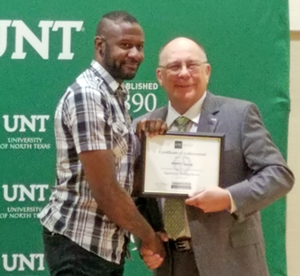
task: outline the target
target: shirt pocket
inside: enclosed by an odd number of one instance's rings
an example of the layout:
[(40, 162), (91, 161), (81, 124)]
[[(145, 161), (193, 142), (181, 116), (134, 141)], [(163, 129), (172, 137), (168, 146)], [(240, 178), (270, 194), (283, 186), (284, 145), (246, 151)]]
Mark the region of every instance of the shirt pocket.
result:
[(126, 155), (126, 154), (128, 150), (128, 138), (129, 132), (127, 127), (124, 122), (120, 121), (116, 122), (112, 122), (113, 145), (112, 149), (115, 156), (118, 159), (122, 158), (122, 156)]

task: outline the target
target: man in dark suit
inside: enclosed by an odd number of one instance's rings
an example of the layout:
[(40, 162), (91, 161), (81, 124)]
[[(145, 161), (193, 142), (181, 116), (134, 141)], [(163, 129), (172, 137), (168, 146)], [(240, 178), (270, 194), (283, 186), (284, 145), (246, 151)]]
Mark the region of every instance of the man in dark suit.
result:
[[(211, 187), (195, 193), (185, 200), (184, 210), (185, 222), (184, 227), (178, 237), (172, 237), (166, 228), (162, 214), (166, 204), (166, 199), (140, 198), (136, 202), (141, 212), (148, 220), (166, 243), (167, 255), (162, 265), (154, 273), (160, 276), (199, 276), (265, 276), (269, 274), (265, 258), (265, 250), (260, 215), (260, 210), (288, 193), (292, 188), (294, 181), (293, 174), (288, 168), (284, 159), (279, 151), (272, 141), (270, 135), (262, 123), (258, 108), (251, 102), (213, 95), (207, 89), (211, 68), (203, 48), (193, 40), (179, 36), (163, 47), (159, 55), (159, 66), (156, 73), (159, 83), (166, 91), (169, 101), (168, 105), (138, 118), (136, 122), (146, 118), (151, 125), (151, 120), (160, 118), (167, 123), (169, 130), (178, 130), (176, 123), (178, 117), (189, 118), (185, 131), (194, 132), (202, 132), (221, 133), (225, 134), (225, 141), (221, 172), (221, 179), (219, 187)], [(142, 255), (145, 262), (150, 268), (155, 267), (156, 260), (151, 256), (151, 252), (144, 251)]]

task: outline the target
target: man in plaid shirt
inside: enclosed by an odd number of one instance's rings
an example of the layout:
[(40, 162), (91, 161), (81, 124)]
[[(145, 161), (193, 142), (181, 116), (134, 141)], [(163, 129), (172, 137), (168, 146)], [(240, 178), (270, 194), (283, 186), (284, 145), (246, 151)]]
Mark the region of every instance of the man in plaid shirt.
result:
[(44, 229), (43, 236), (45, 251), (45, 256), (51, 275), (74, 275), (78, 276), (103, 275), (112, 275), (117, 276), (123, 274), (125, 257), (128, 252), (127, 248), (130, 232), (142, 240), (142, 250), (150, 250), (154, 253), (157, 263), (161, 263), (164, 255), (163, 245), (151, 227), (140, 214), (130, 196), (133, 184), (133, 174), (137, 151), (138, 142), (132, 126), (128, 111), (125, 107), (125, 102), (128, 92), (122, 82), (134, 78), (140, 64), (143, 60), (144, 32), (135, 18), (126, 12), (116, 11), (104, 15), (98, 25), (94, 42), (95, 48), (95, 56), (89, 68), (81, 74), (67, 90), (58, 104), (55, 115), (55, 132), (57, 153), (56, 180), (48, 205), (43, 209), (39, 216)]

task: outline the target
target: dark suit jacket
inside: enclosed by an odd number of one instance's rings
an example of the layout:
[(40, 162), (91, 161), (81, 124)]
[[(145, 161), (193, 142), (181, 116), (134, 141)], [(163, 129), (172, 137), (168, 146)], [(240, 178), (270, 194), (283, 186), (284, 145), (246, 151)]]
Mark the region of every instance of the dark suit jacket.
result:
[[(229, 190), (237, 207), (236, 218), (227, 211), (206, 214), (198, 208), (187, 206), (187, 212), (192, 240), (192, 245), (198, 269), (201, 276), (264, 276), (269, 275), (265, 259), (264, 243), (259, 210), (283, 196), (292, 188), (294, 181), (293, 175), (287, 167), (286, 162), (277, 148), (272, 141), (268, 132), (263, 125), (258, 109), (254, 104), (249, 102), (225, 97), (215, 96), (208, 92), (202, 107), (198, 128), (198, 132), (208, 132), (225, 134), (225, 142), (221, 173), (221, 181), (220, 186)], [(141, 198), (136, 201), (140, 210), (157, 231), (163, 227), (161, 215), (157, 206), (157, 200), (152, 198)], [(144, 118), (161, 119), (166, 120), (167, 107), (163, 107), (134, 120), (136, 122)], [(156, 274), (166, 276), (166, 272), (160, 274), (158, 269)]]

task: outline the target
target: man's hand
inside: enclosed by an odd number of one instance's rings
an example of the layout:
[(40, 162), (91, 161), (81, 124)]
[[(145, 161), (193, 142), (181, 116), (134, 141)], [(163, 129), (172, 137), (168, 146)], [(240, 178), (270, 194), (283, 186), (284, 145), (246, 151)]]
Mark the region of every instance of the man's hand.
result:
[(169, 238), (167, 233), (162, 231), (159, 231), (155, 233), (160, 237), (160, 238), (163, 242), (167, 242), (169, 239)]
[(191, 196), (187, 199), (185, 201), (186, 204), (192, 206), (196, 207), (202, 210), (206, 213), (211, 212), (217, 212), (225, 210), (230, 210), (231, 206), (231, 202), (229, 193), (227, 190), (217, 187), (216, 188), (212, 188), (206, 189)]
[(138, 122), (137, 125), (136, 132), (140, 140), (141, 138), (141, 134), (142, 130), (144, 130), (147, 137), (152, 137), (156, 135), (161, 135), (165, 133), (168, 129), (167, 125), (163, 120), (159, 119), (153, 119), (149, 120), (147, 119), (143, 119), (143, 120)]
[[(165, 251), (161, 236), (157, 233), (154, 238), (149, 244), (149, 241), (143, 242), (140, 251), (140, 255), (142, 256), (143, 260), (150, 270), (151, 269), (155, 269), (159, 267), (162, 264), (165, 257)], [(166, 237), (162, 238), (165, 239), (165, 238)]]

